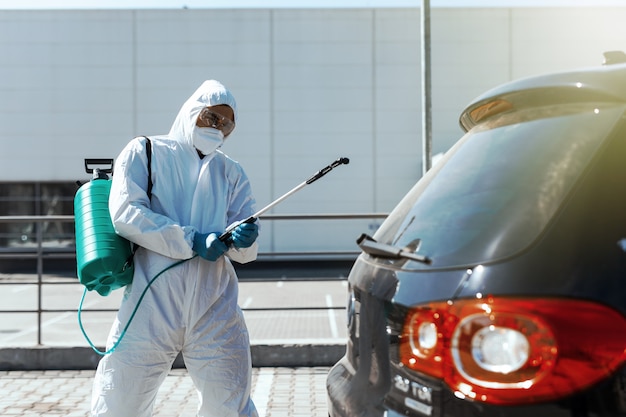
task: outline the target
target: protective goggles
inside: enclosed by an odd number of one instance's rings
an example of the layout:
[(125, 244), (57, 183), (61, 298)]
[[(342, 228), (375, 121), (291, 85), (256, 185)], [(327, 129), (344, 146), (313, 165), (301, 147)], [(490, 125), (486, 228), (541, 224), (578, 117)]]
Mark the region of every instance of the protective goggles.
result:
[(221, 130), (225, 137), (229, 135), (233, 131), (235, 127), (235, 123), (228, 118), (218, 113), (212, 111), (208, 108), (203, 108), (198, 117), (198, 125), (202, 127), (210, 127)]

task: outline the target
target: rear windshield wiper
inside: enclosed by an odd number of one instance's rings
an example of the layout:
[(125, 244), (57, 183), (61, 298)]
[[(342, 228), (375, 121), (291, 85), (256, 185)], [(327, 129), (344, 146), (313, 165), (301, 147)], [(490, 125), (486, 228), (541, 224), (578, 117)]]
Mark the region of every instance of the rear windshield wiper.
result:
[(431, 264), (432, 260), (426, 256), (418, 255), (414, 253), (406, 251), (403, 248), (399, 248), (392, 245), (377, 242), (370, 236), (364, 233), (357, 240), (358, 246), (365, 252), (372, 256), (390, 259), (407, 259), (429, 264)]

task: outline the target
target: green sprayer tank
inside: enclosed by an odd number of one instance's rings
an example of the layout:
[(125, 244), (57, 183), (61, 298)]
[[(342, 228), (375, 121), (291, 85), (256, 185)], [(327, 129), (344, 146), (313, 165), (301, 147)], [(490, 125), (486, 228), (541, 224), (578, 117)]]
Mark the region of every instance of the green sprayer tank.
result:
[[(108, 207), (108, 202), (111, 186), (111, 181), (106, 173), (112, 173), (112, 159), (85, 159), (86, 172), (93, 173), (93, 179), (79, 188), (74, 199), (75, 226), (77, 269), (78, 279), (89, 290), (95, 290), (101, 295), (105, 296), (115, 289), (121, 288), (131, 283), (134, 270), (132, 260), (132, 246), (130, 242), (116, 234), (111, 219)], [(111, 168), (105, 169), (92, 169), (88, 167), (92, 164), (108, 164)]]

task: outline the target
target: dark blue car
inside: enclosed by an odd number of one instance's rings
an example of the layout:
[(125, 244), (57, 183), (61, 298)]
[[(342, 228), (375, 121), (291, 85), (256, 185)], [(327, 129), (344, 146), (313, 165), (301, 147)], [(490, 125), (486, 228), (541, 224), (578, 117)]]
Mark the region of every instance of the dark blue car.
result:
[(331, 369), (327, 381), (330, 417), (493, 417), (603, 417), (626, 416), (626, 64), (621, 63), (624, 54), (614, 53), (599, 67), (523, 79), (496, 88), (477, 98), (461, 115), (460, 123), (466, 133), (403, 199), (373, 236), (362, 235), (358, 241), (362, 251), (349, 276), (348, 339), (346, 355)]

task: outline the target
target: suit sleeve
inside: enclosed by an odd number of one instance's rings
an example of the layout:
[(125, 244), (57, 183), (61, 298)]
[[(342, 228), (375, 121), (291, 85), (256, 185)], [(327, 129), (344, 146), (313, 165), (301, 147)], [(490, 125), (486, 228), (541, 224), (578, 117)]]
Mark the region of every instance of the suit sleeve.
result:
[(121, 236), (145, 248), (171, 258), (178, 259), (187, 259), (193, 257), (192, 241), (195, 230), (192, 226), (181, 226), (168, 217), (151, 210), (149, 198), (146, 191), (148, 183), (147, 157), (144, 139), (134, 139), (122, 150), (115, 163), (109, 202), (109, 208), (112, 222), (117, 233)]

